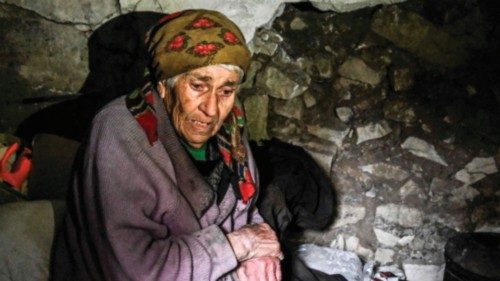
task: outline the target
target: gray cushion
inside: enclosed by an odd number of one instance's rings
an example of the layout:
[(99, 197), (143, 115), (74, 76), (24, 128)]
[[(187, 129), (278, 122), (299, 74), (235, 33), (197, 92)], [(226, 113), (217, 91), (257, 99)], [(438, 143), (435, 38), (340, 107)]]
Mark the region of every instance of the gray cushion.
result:
[[(55, 230), (55, 226), (60, 224), (60, 218), (63, 212), (61, 207), (65, 204), (61, 201), (54, 202), (48, 201), (33, 201), (31, 202), (17, 202), (0, 205), (0, 280), (11, 280), (15, 281), (34, 280), (47, 280), (49, 275), (49, 267), (51, 251)], [(61, 214), (54, 215), (54, 208)]]

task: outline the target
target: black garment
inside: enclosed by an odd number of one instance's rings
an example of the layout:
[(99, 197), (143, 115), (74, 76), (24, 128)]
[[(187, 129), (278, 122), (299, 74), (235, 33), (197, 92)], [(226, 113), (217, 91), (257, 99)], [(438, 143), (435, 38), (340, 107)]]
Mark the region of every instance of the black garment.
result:
[(251, 142), (251, 146), (259, 171), (260, 177), (261, 195), (257, 203), (260, 213), (264, 219), (277, 233), (280, 238), (282, 249), (285, 254), (285, 259), (282, 264), (283, 280), (296, 281), (347, 281), (342, 275), (330, 275), (308, 268), (295, 254), (296, 246), (287, 241), (288, 235), (293, 231), (311, 229), (319, 230), (329, 225), (335, 216), (336, 212), (335, 208), (336, 202), (332, 185), (329, 179), (314, 160), (302, 148), (282, 142), (276, 139), (265, 141), (260, 147)]
[(319, 230), (329, 225), (336, 214), (334, 206), (336, 202), (331, 182), (315, 161), (311, 158), (303, 148), (282, 142), (276, 139), (264, 142), (260, 147), (251, 142), (251, 146), (260, 175), (260, 183), (262, 195), (257, 203), (259, 209), (262, 216), (273, 228), (281, 233), (289, 226), (296, 227), (300, 229), (312, 229)]

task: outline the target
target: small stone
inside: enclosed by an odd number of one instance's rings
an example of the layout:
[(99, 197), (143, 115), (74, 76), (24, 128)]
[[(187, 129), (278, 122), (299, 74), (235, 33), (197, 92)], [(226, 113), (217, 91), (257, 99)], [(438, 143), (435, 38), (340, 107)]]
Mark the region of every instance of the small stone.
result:
[(338, 234), (336, 238), (330, 244), (330, 248), (332, 248), (343, 251), (345, 248), (345, 241), (342, 235), (343, 234)]
[(409, 106), (407, 102), (403, 100), (393, 100), (385, 103), (383, 110), (384, 110), (384, 114), (385, 118), (396, 121), (405, 123), (409, 125), (416, 121), (416, 115), (413, 108)]
[(332, 63), (330, 58), (329, 57), (321, 56), (316, 56), (314, 62), (314, 64), (321, 78), (331, 78), (332, 76)]
[(338, 218), (335, 222), (332, 228), (336, 228), (341, 227), (345, 225), (352, 224), (354, 224), (360, 221), (365, 218), (366, 214), (366, 208), (362, 206), (348, 205), (341, 204), (339, 207), (339, 213)]
[(359, 238), (358, 238), (354, 236), (350, 236), (350, 237), (346, 239), (346, 250), (349, 251), (355, 252), (357, 249), (359, 245)]
[(313, 60), (307, 57), (299, 57), (296, 61), (297, 65), (306, 73), (311, 76), (315, 75), (314, 74), (314, 68), (315, 68)]
[(248, 89), (253, 87), (254, 85), (254, 83), (255, 77), (257, 73), (262, 67), (262, 63), (258, 61), (252, 61), (249, 67), (249, 69), (245, 75), (245, 82), (241, 84), (240, 88), (241, 87), (243, 89)]
[(392, 132), (392, 130), (387, 122), (388, 121), (383, 120), (377, 123), (371, 123), (365, 126), (360, 127), (356, 128), (357, 136), (358, 136), (357, 143), (358, 144), (370, 140), (381, 138), (387, 135)]
[(403, 181), (404, 180), (409, 176), (408, 172), (407, 172), (396, 166), (391, 165), (384, 163), (380, 162), (382, 163), (371, 164), (363, 166), (360, 167), (363, 172), (366, 172), (371, 174), (377, 177), (386, 179), (391, 180)]
[(376, 236), (378, 242), (383, 245), (386, 246), (392, 247), (396, 246), (396, 245), (400, 239), (401, 238), (397, 236), (392, 234), (392, 233), (387, 232), (380, 229), (374, 228), (374, 232)]
[(470, 186), (465, 185), (457, 189), (451, 190), (452, 196), (451, 200), (454, 202), (461, 203), (465, 201), (471, 201), (480, 194), (480, 192), (474, 188)]
[(375, 188), (371, 188), (370, 190), (365, 193), (365, 196), (369, 198), (375, 198), (376, 196), (376, 190)]
[(419, 209), (407, 207), (408, 206), (393, 204), (385, 204), (377, 207), (376, 212), (376, 217), (381, 218), (385, 221), (391, 223), (395, 223), (405, 227), (417, 227), (423, 225), (423, 213)]
[(275, 67), (270, 66), (265, 69), (260, 78), (262, 82), (269, 90), (268, 94), (273, 97), (283, 99), (289, 100), (301, 95), (305, 91), (306, 91), (309, 85), (301, 85), (290, 78), (282, 72)]
[(398, 242), (399, 245), (403, 246), (407, 245), (412, 242), (415, 237), (414, 235), (408, 235), (410, 236), (405, 236), (401, 238)]
[(403, 269), (405, 273), (406, 277), (408, 281), (434, 281), (443, 280), (444, 277), (445, 265), (436, 265), (428, 264), (430, 265), (422, 264), (414, 264), (407, 262), (403, 262)]
[(409, 89), (413, 86), (414, 82), (412, 73), (409, 68), (396, 68), (398, 69), (393, 69), (390, 74), (390, 78), (393, 88), (395, 92), (399, 92), (404, 91)]
[(373, 251), (370, 249), (363, 247), (360, 245), (359, 244), (355, 252), (365, 260), (372, 260), (374, 255)]
[(316, 100), (314, 96), (308, 91), (306, 91), (303, 95), (303, 97), (306, 108), (310, 108), (316, 105)]
[(253, 43), (254, 54), (259, 54), (259, 53), (270, 56), (273, 56), (278, 48), (279, 44), (283, 41), (283, 37), (273, 30), (269, 29), (263, 29), (254, 36)]
[(414, 181), (410, 179), (400, 188), (399, 193), (402, 200), (403, 200), (410, 196), (415, 196), (415, 195), (420, 197), (421, 191), (419, 187)]
[(251, 140), (260, 140), (269, 139), (267, 131), (267, 123), (268, 111), (269, 97), (266, 95), (254, 95), (246, 98), (243, 103), (246, 115), (246, 126)]
[(428, 133), (432, 133), (432, 129), (429, 125), (425, 124), (422, 124), (421, 126), (422, 130)]
[(366, 65), (364, 61), (358, 58), (350, 58), (340, 66), (338, 70), (339, 75), (346, 78), (375, 86), (379, 84), (384, 75), (384, 72), (378, 72), (372, 69)]
[(300, 17), (296, 17), (290, 22), (290, 26), (291, 30), (302, 30), (308, 27), (308, 26)]
[(344, 139), (348, 134), (350, 130), (349, 128), (348, 128), (343, 131), (333, 130), (334, 129), (325, 128), (313, 125), (307, 125), (306, 128), (307, 132), (319, 138), (324, 139), (330, 141), (334, 143), (339, 147), (341, 147)]
[(467, 170), (464, 169), (459, 171), (455, 174), (455, 178), (460, 181), (465, 183), (466, 185), (470, 185), (481, 180), (482, 179), (486, 177), (486, 175), (481, 173), (473, 174), (468, 173)]
[(408, 137), (401, 146), (403, 149), (407, 149), (411, 153), (415, 155), (435, 162), (444, 166), (448, 165), (438, 154), (435, 149), (434, 146), (428, 143), (421, 139), (414, 137)]
[(341, 121), (346, 122), (350, 121), (354, 114), (351, 108), (347, 107), (337, 107), (336, 110), (337, 115)]
[(464, 167), (470, 173), (476, 173), (493, 174), (498, 172), (495, 161), (494, 157), (490, 157), (486, 158), (476, 157)]
[(393, 250), (389, 249), (378, 248), (375, 253), (375, 260), (383, 265), (388, 264), (393, 262), (393, 257), (395, 253)]
[(287, 100), (275, 99), (273, 103), (273, 109), (276, 114), (289, 118), (291, 118), (296, 119), (301, 121), (304, 110), (304, 106), (303, 101), (301, 97), (297, 97), (292, 99)]
[(466, 184), (466, 185), (470, 185), (486, 177), (487, 175), (497, 173), (498, 171), (495, 161), (494, 157), (490, 157), (486, 158), (476, 157), (470, 162), (461, 170), (456, 173), (455, 176), (456, 179)]
[(364, 85), (360, 82), (341, 77), (340, 78), (336, 80), (333, 86), (336, 91), (347, 91), (351, 89), (351, 87), (358, 87)]

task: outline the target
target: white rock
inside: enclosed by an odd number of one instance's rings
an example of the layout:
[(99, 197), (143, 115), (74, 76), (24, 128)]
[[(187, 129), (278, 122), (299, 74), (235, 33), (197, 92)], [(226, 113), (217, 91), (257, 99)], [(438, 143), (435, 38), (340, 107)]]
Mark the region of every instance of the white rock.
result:
[(350, 224), (354, 224), (365, 218), (366, 214), (366, 208), (363, 206), (347, 205), (341, 204), (339, 207), (339, 213), (338, 218), (335, 222), (332, 228), (337, 228), (346, 225)]
[(365, 196), (369, 198), (375, 198), (376, 196), (376, 190), (375, 188), (371, 188), (371, 189), (366, 192), (365, 191)]
[(486, 175), (482, 173), (476, 173), (470, 174), (466, 169), (462, 169), (455, 174), (455, 178), (460, 181), (466, 184), (466, 185), (470, 185), (481, 180), (482, 179), (486, 177)]
[(359, 9), (365, 7), (370, 7), (382, 4), (390, 4), (407, 1), (405, 0), (310, 0), (311, 3), (317, 8), (324, 11), (332, 10), (338, 12), (347, 12)]
[(363, 166), (360, 167), (363, 172), (366, 172), (378, 177), (390, 180), (394, 180), (401, 181), (405, 180), (409, 175), (406, 171), (396, 166), (391, 165), (384, 163), (374, 163), (376, 164), (371, 164)]
[(324, 139), (330, 141), (334, 143), (339, 147), (341, 147), (344, 139), (348, 134), (350, 130), (348, 127), (345, 131), (340, 131), (327, 128), (321, 127), (314, 125), (307, 125), (306, 128), (307, 132), (319, 138)]
[(401, 199), (405, 199), (407, 197), (411, 195), (420, 195), (420, 189), (418, 185), (412, 180), (410, 179), (400, 188), (399, 192)]
[(359, 245), (359, 238), (358, 238), (354, 236), (351, 236), (347, 238), (345, 242), (346, 242), (346, 250), (348, 251), (355, 252)]
[(311, 244), (304, 244), (299, 246), (296, 252), (298, 258), (304, 262), (308, 267), (325, 273), (329, 275), (340, 274), (350, 280), (361, 280), (362, 276), (362, 264), (358, 256), (354, 252), (341, 251), (325, 247), (321, 247)]
[(415, 237), (414, 235), (409, 235), (411, 236), (405, 236), (401, 238), (398, 242), (399, 245), (403, 246), (407, 245), (412, 242)]
[(406, 277), (408, 281), (443, 281), (444, 275), (445, 265), (433, 265), (415, 264), (403, 263), (403, 269), (405, 273)]
[(350, 121), (352, 118), (354, 114), (351, 108), (347, 107), (337, 107), (336, 110), (337, 115), (341, 121), (346, 122)]
[(308, 25), (299, 17), (295, 17), (290, 23), (290, 28), (293, 30), (302, 30), (308, 27)]
[(357, 136), (358, 136), (357, 143), (358, 144), (370, 140), (381, 138), (387, 135), (392, 132), (391, 128), (389, 126), (388, 122), (384, 120), (381, 121), (377, 123), (371, 123), (365, 126), (356, 128)]
[(382, 264), (387, 264), (393, 262), (393, 257), (395, 253), (393, 250), (389, 249), (378, 248), (375, 253), (375, 259), (376, 261), (381, 263)]
[(365, 260), (372, 260), (374, 256), (374, 254), (372, 250), (361, 246), (362, 245), (359, 245), (355, 252)]
[(451, 200), (457, 202), (472, 201), (476, 196), (480, 195), (480, 192), (474, 188), (470, 186), (466, 185), (463, 186), (459, 188), (451, 190), (452, 196)]
[(381, 218), (385, 221), (391, 223), (395, 223), (405, 227), (417, 227), (423, 225), (423, 214), (421, 210), (415, 208), (411, 208), (404, 205), (399, 205), (390, 203), (392, 204), (381, 205), (377, 207), (376, 212), (376, 217)]
[(494, 157), (490, 157), (486, 158), (476, 157), (464, 167), (470, 173), (476, 173), (493, 174), (498, 172)]
[(337, 72), (343, 77), (375, 86), (379, 84), (384, 74), (383, 72), (378, 72), (372, 69), (366, 65), (364, 61), (358, 58), (350, 58), (340, 66)]
[(252, 42), (252, 47), (255, 54), (259, 54), (259, 53), (270, 56), (273, 56), (276, 52), (279, 46), (279, 43), (283, 41), (283, 37), (275, 31), (271, 29), (263, 29), (255, 36)]
[(465, 168), (459, 171), (455, 174), (455, 178), (460, 181), (464, 182), (466, 185), (470, 185), (486, 177), (486, 175), (493, 174), (498, 172), (494, 157), (490, 157), (486, 158), (476, 157), (470, 162), (465, 166)]
[(338, 234), (336, 238), (330, 243), (330, 247), (339, 250), (344, 250), (345, 248), (345, 241), (342, 235), (343, 234)]
[(397, 236), (392, 234), (392, 233), (387, 232), (380, 229), (374, 228), (374, 232), (376, 236), (378, 242), (383, 245), (386, 246), (392, 247), (396, 246), (396, 245), (400, 239), (401, 238)]
[(268, 94), (273, 97), (283, 99), (292, 99), (302, 94), (308, 87), (308, 85), (301, 85), (290, 78), (282, 72), (273, 66), (270, 66), (265, 69), (260, 78), (265, 80), (263, 82), (269, 90)]
[(403, 149), (407, 149), (411, 153), (415, 155), (432, 161), (440, 164), (444, 166), (448, 165), (438, 154), (435, 149), (434, 146), (421, 139), (414, 137), (408, 137), (401, 146)]

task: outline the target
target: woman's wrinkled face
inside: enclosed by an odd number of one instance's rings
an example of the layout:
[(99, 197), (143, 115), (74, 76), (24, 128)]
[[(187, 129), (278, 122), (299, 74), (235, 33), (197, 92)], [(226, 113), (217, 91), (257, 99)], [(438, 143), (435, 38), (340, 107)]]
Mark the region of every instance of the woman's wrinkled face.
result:
[(240, 78), (238, 73), (215, 65), (195, 69), (181, 76), (176, 82), (174, 86), (174, 95), (163, 91), (168, 91), (162, 83), (159, 83), (159, 91), (164, 100), (167, 110), (170, 115), (174, 128), (183, 140), (192, 147), (199, 148), (211, 137), (216, 134), (233, 107), (235, 99), (236, 92)]

